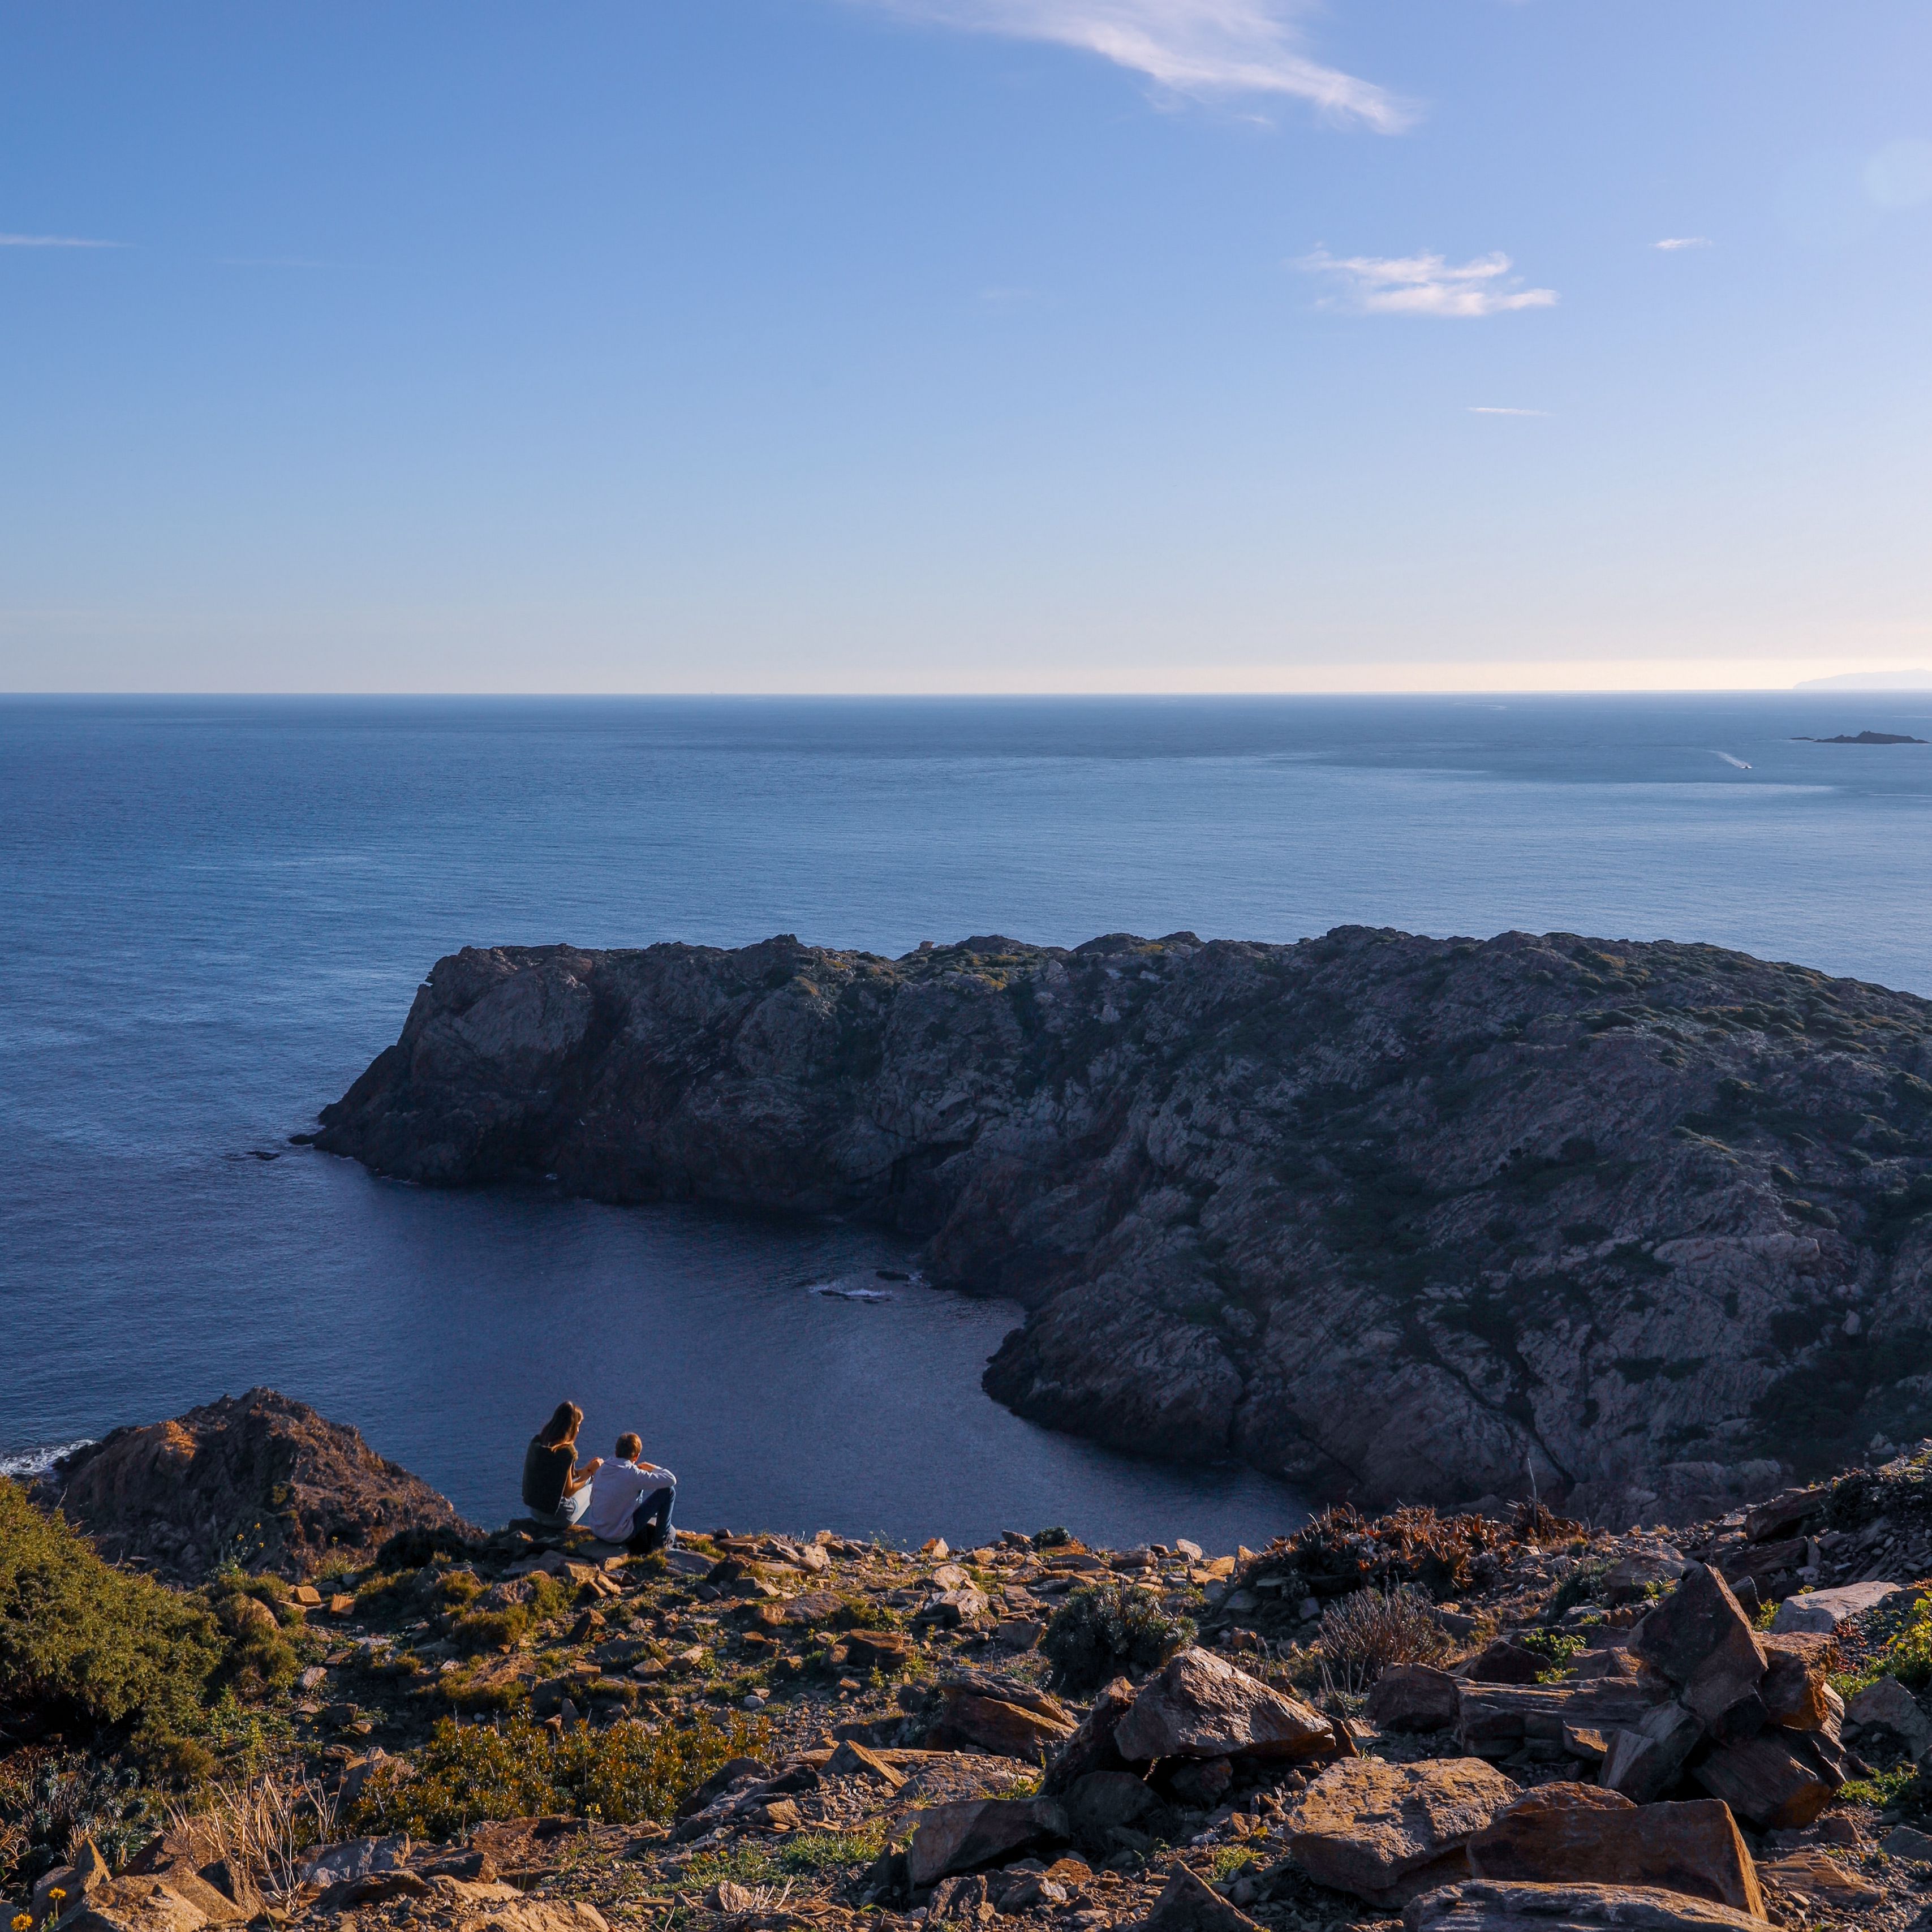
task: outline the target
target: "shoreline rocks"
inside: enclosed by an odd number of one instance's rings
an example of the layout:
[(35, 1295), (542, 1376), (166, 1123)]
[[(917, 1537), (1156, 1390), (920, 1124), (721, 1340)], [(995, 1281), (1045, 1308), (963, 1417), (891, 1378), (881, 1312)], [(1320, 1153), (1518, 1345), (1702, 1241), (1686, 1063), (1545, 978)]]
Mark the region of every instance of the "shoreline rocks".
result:
[(366, 1562), (380, 1545), (405, 1530), (460, 1542), (484, 1534), (462, 1520), (449, 1502), (415, 1475), (371, 1450), (356, 1429), (328, 1421), (308, 1406), (259, 1387), (153, 1424), (119, 1428), (56, 1463), (34, 1487), (34, 1500), (64, 1514), (110, 1562), (135, 1564), (167, 1581), (198, 1584), (229, 1562), (301, 1582), (332, 1558), (351, 1565)]

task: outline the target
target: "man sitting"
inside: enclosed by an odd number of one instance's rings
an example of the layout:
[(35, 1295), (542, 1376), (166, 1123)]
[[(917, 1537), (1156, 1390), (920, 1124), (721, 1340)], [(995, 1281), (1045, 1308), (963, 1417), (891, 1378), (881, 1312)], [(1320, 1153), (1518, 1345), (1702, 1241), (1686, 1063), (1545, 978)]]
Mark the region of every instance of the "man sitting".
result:
[(628, 1432), (616, 1439), (614, 1460), (602, 1465), (592, 1484), (590, 1502), (578, 1526), (602, 1540), (643, 1553), (674, 1544), (675, 1534), (670, 1522), (677, 1480), (672, 1471), (641, 1459), (642, 1442), (639, 1436)]

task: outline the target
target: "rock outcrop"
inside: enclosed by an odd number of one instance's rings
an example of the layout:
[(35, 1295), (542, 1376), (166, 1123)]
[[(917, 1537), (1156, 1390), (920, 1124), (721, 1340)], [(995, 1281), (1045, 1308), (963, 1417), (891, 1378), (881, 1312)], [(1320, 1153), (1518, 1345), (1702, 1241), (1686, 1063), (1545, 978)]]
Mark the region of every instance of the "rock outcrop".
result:
[(404, 1529), (479, 1536), (445, 1498), (407, 1470), (374, 1454), (354, 1428), (331, 1422), (305, 1405), (260, 1388), (154, 1424), (122, 1427), (56, 1463), (37, 1488), (35, 1500), (60, 1510), (111, 1562), (135, 1562), (166, 1580), (199, 1583), (228, 1561), (298, 1580), (311, 1576), (328, 1558), (364, 1562), (378, 1546)]
[(1932, 1004), (1911, 996), (1706, 946), (1508, 934), (1483, 944), (1355, 928), (1289, 946), (1112, 935), (1069, 952), (986, 937), (892, 960), (776, 939), (742, 950), (471, 949), (439, 962), (393, 1046), (323, 1114), (316, 1144), (387, 1174), (446, 1186), (534, 1176), (614, 1202), (682, 1198), (865, 1216), (923, 1239), (935, 1282), (1020, 1299), (1030, 1313), (988, 1368), (988, 1390), (1025, 1415), (1115, 1444), (1181, 1459), (1244, 1458), (1320, 1497), (1454, 1502), (1538, 1491), (1606, 1520), (1690, 1520), (1857, 1458), (1870, 1443), (1932, 1432)]

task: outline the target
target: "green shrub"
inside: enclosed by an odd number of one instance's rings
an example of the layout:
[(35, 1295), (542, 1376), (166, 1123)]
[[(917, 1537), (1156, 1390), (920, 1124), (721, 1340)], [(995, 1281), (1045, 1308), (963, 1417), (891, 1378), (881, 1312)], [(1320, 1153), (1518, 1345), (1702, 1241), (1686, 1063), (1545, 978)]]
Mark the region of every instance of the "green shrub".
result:
[(58, 1516), (36, 1509), (16, 1485), (0, 1480), (0, 1706), (50, 1712), (62, 1722), (124, 1732), (142, 1756), (178, 1769), (194, 1769), (184, 1739), (194, 1726), (228, 1651), (214, 1619), (200, 1602), (109, 1566)]
[(209, 1593), (217, 1619), (230, 1640), (227, 1672), (238, 1693), (246, 1697), (256, 1698), (289, 1688), (298, 1672), (300, 1661), (283, 1631), (275, 1612), (259, 1592), (234, 1588), (224, 1594)]
[(1077, 1693), (1096, 1689), (1124, 1670), (1150, 1670), (1194, 1639), (1195, 1627), (1190, 1621), (1168, 1612), (1151, 1592), (1112, 1580), (1075, 1590), (1049, 1621), (1041, 1644), (1063, 1685)]
[(658, 1727), (624, 1720), (599, 1731), (581, 1726), (560, 1734), (518, 1717), (495, 1727), (442, 1719), (412, 1763), (386, 1760), (368, 1780), (344, 1824), (351, 1832), (375, 1835), (401, 1832), (427, 1840), (448, 1840), (482, 1820), (559, 1814), (593, 1817), (612, 1823), (669, 1820), (681, 1800), (730, 1757), (756, 1755), (769, 1741), (769, 1723), (735, 1718), (723, 1726), (703, 1715), (688, 1728)]
[(901, 1628), (904, 1618), (889, 1606), (873, 1598), (857, 1595), (841, 1597), (841, 1606), (836, 1620), (839, 1628), (849, 1630), (884, 1630)]
[(515, 1604), (499, 1610), (467, 1612), (457, 1618), (452, 1628), (451, 1637), (460, 1648), (472, 1654), (514, 1645), (526, 1634), (530, 1624), (530, 1612), (526, 1606)]
[(1570, 1609), (1581, 1604), (1596, 1602), (1598, 1592), (1612, 1566), (1607, 1558), (1576, 1562), (1562, 1576), (1545, 1615), (1545, 1621), (1550, 1624), (1558, 1623)]

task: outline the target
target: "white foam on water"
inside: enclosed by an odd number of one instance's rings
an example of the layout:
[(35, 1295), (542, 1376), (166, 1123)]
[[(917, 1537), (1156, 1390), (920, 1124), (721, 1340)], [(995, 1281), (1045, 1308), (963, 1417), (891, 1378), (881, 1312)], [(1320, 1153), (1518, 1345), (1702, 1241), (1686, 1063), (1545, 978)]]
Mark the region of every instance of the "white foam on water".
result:
[(46, 1473), (58, 1460), (92, 1443), (96, 1438), (83, 1438), (56, 1444), (40, 1446), (0, 1455), (0, 1478), (32, 1480)]

